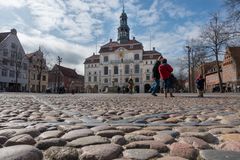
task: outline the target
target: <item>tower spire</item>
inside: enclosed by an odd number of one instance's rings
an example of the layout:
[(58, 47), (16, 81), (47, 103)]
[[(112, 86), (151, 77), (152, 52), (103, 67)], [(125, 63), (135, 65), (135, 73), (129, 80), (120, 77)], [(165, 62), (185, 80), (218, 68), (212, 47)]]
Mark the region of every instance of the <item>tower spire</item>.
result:
[(127, 23), (127, 17), (128, 19), (126, 12), (125, 14), (124, 0), (122, 0), (123, 8), (122, 13), (120, 17), (120, 26), (118, 28), (118, 40), (121, 44), (123, 43), (127, 43), (129, 40), (129, 32), (130, 30)]

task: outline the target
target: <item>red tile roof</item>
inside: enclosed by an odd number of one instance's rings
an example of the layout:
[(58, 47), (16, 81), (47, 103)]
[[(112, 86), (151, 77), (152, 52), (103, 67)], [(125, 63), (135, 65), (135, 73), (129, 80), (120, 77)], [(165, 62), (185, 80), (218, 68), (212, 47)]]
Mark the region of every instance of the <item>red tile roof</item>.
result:
[(76, 78), (77, 79), (79, 75), (78, 75), (74, 69), (72, 69), (65, 67), (57, 65), (54, 66), (57, 67), (61, 72), (64, 76), (72, 78)]
[(108, 43), (102, 46), (101, 47), (99, 53), (108, 52), (112, 52), (121, 47), (122, 47), (128, 50), (143, 50), (143, 45), (138, 41), (134, 39), (133, 40), (129, 40), (127, 43), (121, 44), (115, 41), (111, 41)]
[(87, 58), (86, 59), (84, 63), (85, 64), (98, 63), (100, 62), (100, 55), (93, 55)]
[(8, 35), (12, 32), (2, 32), (4, 33), (0, 33), (0, 44)]
[(155, 50), (150, 50), (152, 51), (144, 51), (143, 54), (143, 60), (153, 59), (157, 59), (161, 54), (161, 53)]

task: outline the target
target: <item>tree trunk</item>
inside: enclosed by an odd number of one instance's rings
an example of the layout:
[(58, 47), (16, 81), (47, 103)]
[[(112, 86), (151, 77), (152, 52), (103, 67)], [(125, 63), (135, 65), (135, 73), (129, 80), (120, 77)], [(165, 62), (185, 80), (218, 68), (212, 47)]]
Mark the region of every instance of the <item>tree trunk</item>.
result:
[(217, 70), (219, 81), (220, 93), (224, 93), (223, 92), (222, 79), (220, 71), (220, 67), (218, 58), (218, 54), (215, 54), (216, 58), (217, 68)]

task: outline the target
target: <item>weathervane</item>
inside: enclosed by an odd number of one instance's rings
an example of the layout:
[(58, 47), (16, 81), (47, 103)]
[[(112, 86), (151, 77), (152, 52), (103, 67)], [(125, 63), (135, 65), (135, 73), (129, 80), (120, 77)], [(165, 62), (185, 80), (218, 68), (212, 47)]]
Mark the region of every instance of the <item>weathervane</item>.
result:
[(124, 13), (125, 11), (124, 0), (122, 0), (123, 10)]

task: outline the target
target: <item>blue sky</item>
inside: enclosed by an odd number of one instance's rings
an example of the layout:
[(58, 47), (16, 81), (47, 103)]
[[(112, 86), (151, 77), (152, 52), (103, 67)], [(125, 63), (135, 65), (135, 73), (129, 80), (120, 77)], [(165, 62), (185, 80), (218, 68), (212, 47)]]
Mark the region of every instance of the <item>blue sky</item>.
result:
[[(8, 31), (12, 28), (16, 28), (18, 32), (18, 36), (24, 48), (26, 53), (33, 52), (37, 50), (40, 44), (48, 54), (47, 59), (53, 65), (56, 61), (56, 57), (59, 56), (63, 58), (63, 65), (68, 67), (75, 68), (82, 75), (84, 71), (83, 63), (85, 58), (96, 52), (96, 41), (98, 50), (100, 46), (108, 42), (110, 38), (117, 40), (117, 28), (119, 25), (119, 17), (122, 11), (122, 0), (7, 0), (0, 0), (0, 32), (4, 32)], [(125, 0), (125, 10), (128, 16), (128, 22), (130, 29), (130, 37), (135, 36), (137, 40), (143, 43), (145, 51), (150, 49), (150, 36), (151, 38), (151, 47), (156, 47), (156, 49), (169, 59), (169, 62), (176, 66), (178, 58), (183, 57), (185, 53), (184, 48), (187, 39), (195, 38), (199, 35), (202, 25), (208, 22), (210, 13), (224, 10), (223, 4), (224, 0)]]

